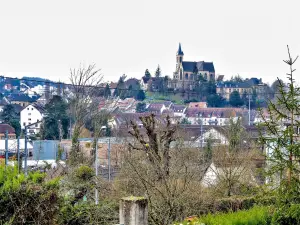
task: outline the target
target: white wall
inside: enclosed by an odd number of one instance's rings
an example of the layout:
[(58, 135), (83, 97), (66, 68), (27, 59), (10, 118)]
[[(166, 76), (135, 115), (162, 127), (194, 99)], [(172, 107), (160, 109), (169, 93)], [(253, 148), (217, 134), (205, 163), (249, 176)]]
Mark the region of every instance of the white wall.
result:
[[(25, 126), (35, 123), (42, 120), (43, 118), (43, 114), (32, 105), (29, 105), (21, 111), (20, 116), (21, 122), (21, 128), (25, 130)], [(41, 125), (40, 123), (38, 124), (31, 126), (33, 127), (28, 128), (28, 133), (31, 129), (34, 133), (38, 133)]]

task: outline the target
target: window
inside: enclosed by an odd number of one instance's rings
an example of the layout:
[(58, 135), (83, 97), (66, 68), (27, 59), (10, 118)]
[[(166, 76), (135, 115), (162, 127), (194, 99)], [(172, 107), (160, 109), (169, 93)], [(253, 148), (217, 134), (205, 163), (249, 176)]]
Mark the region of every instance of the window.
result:
[(30, 114), (32, 113), (28, 113), (28, 116), (32, 115)]
[(26, 122), (23, 122), (23, 126), (26, 126)]
[(188, 74), (186, 72), (185, 77), (185, 79), (188, 80)]
[(29, 108), (26, 109), (29, 110)]
[(28, 121), (31, 121), (31, 118), (28, 118)]
[(35, 124), (35, 127), (38, 127), (38, 124)]
[(30, 109), (33, 110), (33, 108)]

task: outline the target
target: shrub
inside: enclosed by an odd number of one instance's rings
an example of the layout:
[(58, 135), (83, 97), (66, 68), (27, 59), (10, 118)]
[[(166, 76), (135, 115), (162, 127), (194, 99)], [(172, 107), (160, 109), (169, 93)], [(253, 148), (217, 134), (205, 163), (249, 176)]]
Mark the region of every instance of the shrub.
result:
[(88, 166), (83, 165), (76, 169), (75, 174), (75, 176), (79, 179), (83, 181), (86, 181), (90, 179), (94, 176), (94, 172), (93, 169)]
[(277, 225), (283, 225), (300, 224), (300, 204), (291, 204), (290, 206), (284, 205), (281, 207), (276, 209), (274, 213), (274, 215), (272, 219), (272, 224)]
[(210, 214), (202, 217), (198, 219), (195, 219), (191, 221), (186, 221), (180, 224), (188, 225), (186, 224), (193, 225), (198, 225), (202, 224), (209, 225), (229, 225), (227, 224), (234, 225), (248, 225), (246, 224), (253, 225), (266, 225), (271, 223), (271, 215), (270, 211), (268, 207), (256, 206), (249, 210), (243, 210), (235, 212), (215, 214), (216, 215)]
[(67, 204), (61, 208), (59, 220), (59, 224), (78, 225), (85, 224), (94, 225), (98, 224), (105, 225), (116, 224), (118, 221), (118, 205), (113, 202), (101, 202), (97, 205), (94, 204), (94, 202), (86, 202), (84, 203), (77, 204), (73, 206), (71, 204)]
[(0, 224), (55, 224), (59, 212), (60, 198), (58, 194), (58, 184), (59, 180), (53, 180), (48, 183), (44, 181), (45, 174), (38, 172), (29, 173), (27, 177), (22, 174), (18, 174), (17, 167), (6, 166), (8, 167), (0, 167)]

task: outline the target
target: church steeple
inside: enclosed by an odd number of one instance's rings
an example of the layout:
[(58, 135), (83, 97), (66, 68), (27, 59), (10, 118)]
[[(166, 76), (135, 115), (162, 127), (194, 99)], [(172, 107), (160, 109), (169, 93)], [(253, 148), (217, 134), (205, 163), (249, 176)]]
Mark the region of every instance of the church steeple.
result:
[(184, 54), (181, 48), (181, 43), (179, 43), (179, 47), (176, 55), (177, 67), (183, 60), (183, 56)]
[(181, 43), (179, 43), (179, 47), (177, 53), (177, 55), (184, 55), (184, 54), (181, 48)]

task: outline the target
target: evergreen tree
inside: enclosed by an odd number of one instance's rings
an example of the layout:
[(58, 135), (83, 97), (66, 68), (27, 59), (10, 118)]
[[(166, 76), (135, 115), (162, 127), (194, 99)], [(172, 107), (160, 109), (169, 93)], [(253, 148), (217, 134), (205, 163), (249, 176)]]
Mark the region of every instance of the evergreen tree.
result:
[(143, 90), (138, 90), (136, 97), (136, 100), (141, 101), (142, 101), (146, 98), (145, 93)]
[(16, 119), (20, 117), (19, 116), (14, 107), (12, 104), (9, 104), (5, 106), (1, 115), (1, 117), (4, 122), (9, 124), (12, 119)]
[(209, 107), (222, 107), (226, 104), (226, 100), (224, 98), (217, 94), (212, 94), (208, 96), (207, 99), (207, 103)]
[(242, 95), (242, 100), (244, 103), (244, 105), (248, 105), (249, 98), (248, 100), (249, 97), (246, 91), (244, 91)]
[(146, 112), (146, 103), (142, 102), (139, 102), (136, 106), (136, 112), (139, 113)]
[(148, 79), (148, 81), (151, 77), (151, 75), (148, 69), (147, 70), (146, 68), (144, 77)]
[[(300, 203), (300, 187), (299, 170), (300, 148), (298, 127), (300, 123), (299, 117), (300, 113), (300, 88), (296, 86), (295, 77), (293, 66), (297, 59), (293, 59), (288, 48), (289, 59), (284, 61), (289, 67), (289, 73), (287, 73), (288, 82), (286, 86), (282, 81), (278, 79), (278, 88), (277, 101), (275, 102), (269, 101), (267, 110), (268, 112), (268, 118), (266, 118), (262, 110), (260, 114), (263, 119), (263, 123), (261, 125), (261, 141), (266, 146), (267, 158), (267, 168), (268, 180), (270, 184), (274, 184), (274, 187), (278, 187), (276, 197), (278, 206), (276, 208), (273, 220), (274, 224), (296, 224), (300, 221), (296, 218), (292, 221), (292, 211), (289, 211), (293, 205)], [(290, 219), (288, 223), (285, 220)]]
[(123, 75), (122, 75), (119, 79), (116, 89), (114, 93), (114, 96), (119, 97), (122, 99), (125, 99), (127, 94), (125, 82), (126, 76), (125, 74)]
[(106, 84), (104, 91), (104, 97), (107, 98), (111, 96), (111, 92), (110, 88), (108, 84)]
[(69, 125), (69, 118), (67, 114), (67, 103), (60, 97), (62, 96), (55, 95), (45, 106), (45, 116), (43, 124), (43, 128), (41, 131), (41, 136), (46, 139), (51, 140), (58, 140), (59, 138), (59, 128), (61, 122), (62, 134), (62, 138), (67, 138)]
[(156, 78), (161, 77), (161, 70), (159, 64), (158, 66), (155, 73), (155, 77), (158, 77)]
[(250, 101), (251, 108), (256, 108), (257, 104), (257, 94), (256, 89), (253, 89), (251, 99), (251, 103)]
[(4, 123), (6, 123), (13, 127), (15, 130), (16, 135), (17, 137), (20, 136), (21, 132), (21, 126), (19, 120), (20, 122), (20, 116), (16, 111), (14, 106), (10, 104), (5, 106), (1, 115), (1, 117)]
[(238, 107), (243, 105), (243, 100), (242, 100), (238, 91), (235, 91), (231, 92), (229, 101), (230, 105), (234, 107)]

